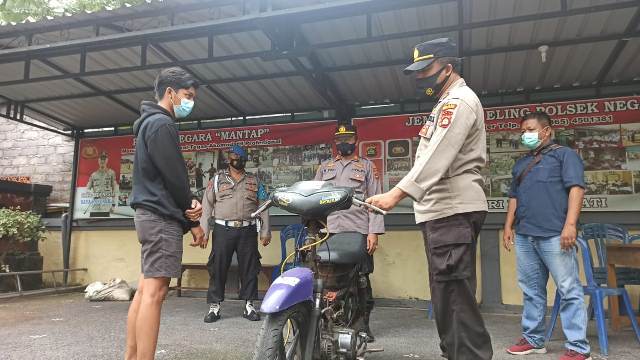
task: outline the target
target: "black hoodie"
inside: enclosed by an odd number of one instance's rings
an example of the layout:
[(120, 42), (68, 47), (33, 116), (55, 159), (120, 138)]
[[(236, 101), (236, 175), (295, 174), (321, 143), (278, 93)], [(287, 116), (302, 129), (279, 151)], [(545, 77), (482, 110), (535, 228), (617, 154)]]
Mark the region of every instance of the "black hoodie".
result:
[(141, 207), (160, 215), (179, 221), (186, 233), (192, 226), (197, 226), (199, 222), (192, 222), (185, 218), (184, 212), (191, 207), (191, 202), (194, 197), (190, 190), (187, 168), (179, 146), (179, 137), (177, 127), (171, 114), (158, 104), (148, 101), (142, 101), (140, 109), (141, 117), (134, 122), (133, 130), (136, 137), (131, 208)]

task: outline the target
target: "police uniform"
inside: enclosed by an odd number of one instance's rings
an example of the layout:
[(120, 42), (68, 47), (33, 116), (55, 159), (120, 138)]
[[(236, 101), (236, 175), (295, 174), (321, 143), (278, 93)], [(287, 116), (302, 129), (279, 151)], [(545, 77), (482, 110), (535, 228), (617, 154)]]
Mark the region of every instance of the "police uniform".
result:
[(240, 298), (248, 301), (258, 299), (258, 276), (261, 266), (257, 238), (257, 229), (259, 225), (261, 238), (271, 238), (268, 212), (262, 212), (260, 224), (249, 216), (259, 208), (259, 202), (266, 199), (266, 191), (255, 175), (247, 172), (237, 181), (233, 179), (228, 169), (218, 172), (208, 184), (203, 199), (203, 213), (201, 222), (206, 238), (210, 235), (208, 231), (213, 230), (212, 249), (207, 265), (210, 277), (207, 299), (209, 304), (223, 302), (228, 270), (232, 260), (233, 253), (236, 252), (241, 280)]
[[(378, 171), (374, 163), (367, 159), (356, 156), (350, 160), (346, 160), (339, 156), (322, 162), (316, 173), (315, 180), (327, 181), (336, 186), (345, 186), (354, 188), (356, 197), (364, 199), (382, 192), (381, 184)], [(332, 234), (346, 232), (360, 232), (363, 236), (363, 245), (366, 250), (367, 234), (383, 234), (385, 231), (383, 215), (371, 212), (359, 207), (353, 206), (349, 209), (333, 212), (327, 218), (328, 231)], [(368, 318), (374, 304), (369, 276), (374, 270), (373, 255), (367, 255), (360, 264), (360, 271), (366, 279), (366, 296), (367, 300), (365, 321), (368, 329)], [(340, 125), (334, 135), (356, 135), (355, 127), (348, 125)]]
[[(109, 216), (112, 206), (117, 206), (117, 184), (115, 171), (109, 168), (103, 169), (105, 170), (99, 169), (92, 173), (87, 184), (87, 188), (94, 194), (92, 202), (90, 206), (90, 216)], [(104, 151), (100, 156), (101, 159), (106, 160), (107, 156)]]
[[(484, 180), (480, 172), (486, 161), (486, 137), (483, 108), (477, 96), (466, 84), (462, 77), (451, 84), (441, 96), (419, 134), (420, 139), (413, 168), (396, 186), (413, 199), (416, 222), (422, 229), (429, 266), (429, 274), (432, 302), (443, 353), (450, 359), (488, 359), (492, 357), (491, 339), (486, 329), (475, 298), (476, 282), (476, 251), (477, 239), (488, 209), (483, 188)], [(405, 69), (405, 74), (425, 69), (437, 58), (453, 58), (457, 56), (456, 45), (447, 39), (436, 39), (416, 46), (414, 50), (414, 62)], [(428, 95), (438, 95), (437, 85), (433, 88), (420, 89)]]

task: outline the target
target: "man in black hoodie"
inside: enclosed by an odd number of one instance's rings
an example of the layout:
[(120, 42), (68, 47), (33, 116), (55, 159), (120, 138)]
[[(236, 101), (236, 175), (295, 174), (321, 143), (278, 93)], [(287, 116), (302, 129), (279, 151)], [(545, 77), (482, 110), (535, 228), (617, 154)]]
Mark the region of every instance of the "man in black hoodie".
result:
[(135, 209), (135, 225), (141, 248), (141, 274), (137, 291), (128, 312), (126, 359), (153, 359), (156, 349), (162, 303), (168, 291), (170, 278), (180, 277), (183, 235), (190, 230), (193, 236), (192, 246), (203, 245), (204, 233), (198, 221), (203, 209), (190, 190), (187, 170), (179, 145), (179, 137), (175, 120), (188, 116), (193, 108), (198, 82), (182, 68), (167, 68), (159, 73), (154, 84), (157, 102), (143, 101), (141, 105), (141, 116), (134, 124), (134, 133), (136, 137), (131, 206)]

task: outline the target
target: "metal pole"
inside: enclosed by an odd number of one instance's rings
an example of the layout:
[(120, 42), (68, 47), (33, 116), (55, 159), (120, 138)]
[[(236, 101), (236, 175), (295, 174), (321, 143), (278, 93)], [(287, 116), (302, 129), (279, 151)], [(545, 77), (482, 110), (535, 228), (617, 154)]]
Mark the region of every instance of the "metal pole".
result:
[[(63, 260), (63, 268), (67, 269), (70, 268), (70, 262), (71, 240), (72, 229), (75, 200), (76, 186), (78, 171), (79, 150), (80, 134), (78, 130), (73, 130), (74, 142), (74, 156), (72, 164), (72, 176), (70, 190), (70, 197), (69, 210), (67, 214), (63, 215), (63, 230), (62, 234)], [(63, 275), (63, 283), (66, 287), (68, 283), (68, 274), (66, 271)]]

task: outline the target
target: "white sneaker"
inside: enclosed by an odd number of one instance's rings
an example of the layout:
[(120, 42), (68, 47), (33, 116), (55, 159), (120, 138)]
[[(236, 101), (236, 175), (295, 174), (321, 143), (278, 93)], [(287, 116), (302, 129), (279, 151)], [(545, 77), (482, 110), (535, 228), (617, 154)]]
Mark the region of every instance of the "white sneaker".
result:
[(243, 317), (251, 321), (258, 321), (260, 320), (260, 316), (257, 311), (256, 311), (252, 301), (247, 301), (245, 305), (245, 309), (244, 312)]

